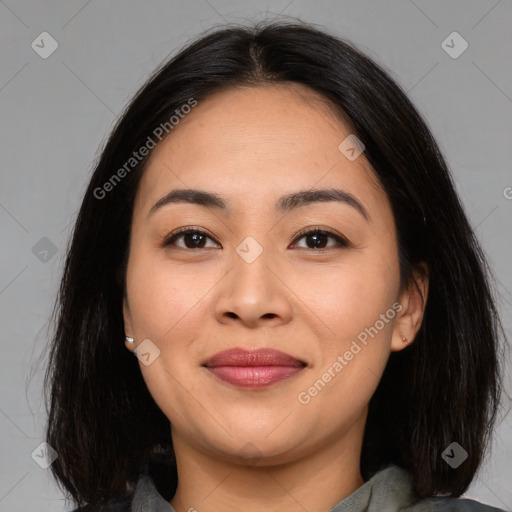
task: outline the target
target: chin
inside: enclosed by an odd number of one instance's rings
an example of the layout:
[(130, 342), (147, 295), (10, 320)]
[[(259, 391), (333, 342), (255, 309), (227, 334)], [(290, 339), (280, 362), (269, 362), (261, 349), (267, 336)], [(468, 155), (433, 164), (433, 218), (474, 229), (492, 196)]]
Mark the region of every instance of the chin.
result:
[(221, 453), (225, 456), (236, 459), (240, 462), (247, 460), (251, 460), (255, 463), (260, 460), (267, 465), (274, 465), (288, 462), (296, 457), (303, 449), (306, 439), (301, 436), (297, 436), (297, 432), (288, 428), (284, 428), (280, 429), (278, 421), (272, 425), (267, 425), (263, 428), (252, 428), (241, 425), (232, 431), (237, 433), (230, 437), (224, 434), (221, 439), (213, 439), (210, 437), (207, 441), (214, 450)]

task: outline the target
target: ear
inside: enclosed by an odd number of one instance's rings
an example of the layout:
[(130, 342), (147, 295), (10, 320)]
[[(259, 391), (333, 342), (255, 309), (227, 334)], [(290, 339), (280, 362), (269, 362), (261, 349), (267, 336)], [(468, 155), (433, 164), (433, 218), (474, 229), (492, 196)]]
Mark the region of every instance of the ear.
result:
[(413, 269), (411, 278), (400, 294), (398, 302), (402, 307), (399, 312), (394, 326), (391, 345), (391, 352), (399, 351), (408, 346), (414, 339), (421, 326), (427, 301), (429, 280), (429, 274), (427, 265), (422, 262)]
[[(123, 299), (123, 311), (124, 327), (124, 331), (126, 336), (133, 337), (133, 329), (131, 319), (131, 315), (129, 306), (126, 296)], [(126, 347), (133, 352), (135, 348), (133, 343), (129, 343), (125, 342)]]

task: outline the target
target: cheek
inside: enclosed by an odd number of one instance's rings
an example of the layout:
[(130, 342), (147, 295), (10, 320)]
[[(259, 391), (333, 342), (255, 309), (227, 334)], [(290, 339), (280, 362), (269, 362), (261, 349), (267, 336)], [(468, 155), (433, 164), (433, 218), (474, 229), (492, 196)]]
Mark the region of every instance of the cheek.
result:
[[(399, 273), (398, 256), (394, 250), (393, 243), (364, 252), (362, 256), (324, 281), (324, 288), (328, 291), (325, 301), (318, 304), (326, 322), (335, 333), (332, 338), (333, 343), (324, 344), (323, 370), (331, 368), (342, 357), (342, 370), (334, 373), (338, 376), (322, 398), (336, 407), (350, 407), (356, 410), (366, 404), (373, 394), (388, 360), (392, 331), (399, 306), (396, 302), (399, 290)], [(326, 381), (330, 377), (324, 373)]]
[[(200, 273), (184, 265), (179, 267), (156, 257), (141, 252), (130, 259), (127, 276), (127, 285), (133, 324), (138, 340), (149, 339), (161, 350), (159, 355), (148, 367), (140, 362), (140, 368), (145, 382), (154, 400), (168, 418), (190, 424), (187, 411), (191, 409), (190, 396), (201, 396), (200, 389), (195, 389), (195, 383), (190, 381), (190, 372), (194, 362), (190, 360), (190, 347), (198, 336), (200, 322), (205, 319), (207, 303), (205, 292), (212, 287), (215, 281), (214, 276), (207, 276), (208, 272)], [(186, 382), (187, 393), (183, 391)]]
[(393, 304), (398, 294), (399, 286), (399, 271), (396, 256), (383, 256), (374, 250), (349, 258), (338, 265), (331, 265), (328, 270), (320, 265), (300, 274), (297, 278), (297, 284), (294, 289), (304, 302), (317, 316), (325, 328), (318, 334), (334, 341), (344, 342), (355, 337), (364, 329), (373, 325)]
[(191, 265), (183, 265), (179, 266), (160, 256), (156, 257), (142, 253), (134, 256), (129, 265), (128, 272), (128, 294), (130, 298), (130, 305), (136, 329), (140, 331), (139, 335), (152, 339), (158, 340), (162, 343), (184, 330), (191, 329), (193, 324), (197, 330), (197, 316), (205, 306), (205, 293), (212, 285), (210, 281), (214, 282), (214, 276), (207, 272), (197, 272), (198, 267)]

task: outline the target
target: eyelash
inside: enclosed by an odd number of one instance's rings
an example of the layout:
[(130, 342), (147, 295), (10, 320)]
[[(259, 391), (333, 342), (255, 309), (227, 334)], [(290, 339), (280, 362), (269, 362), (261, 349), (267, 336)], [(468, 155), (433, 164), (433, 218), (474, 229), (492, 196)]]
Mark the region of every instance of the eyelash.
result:
[[(308, 235), (326, 235), (331, 238), (335, 239), (338, 244), (338, 248), (346, 248), (351, 247), (351, 244), (343, 237), (329, 230), (326, 230), (319, 227), (315, 227), (313, 228), (306, 228), (295, 235), (294, 242)], [(205, 232), (199, 229), (190, 227), (183, 227), (165, 237), (161, 245), (163, 249), (175, 244), (175, 241), (181, 236), (185, 234), (197, 234), (204, 235), (217, 243), (214, 239)], [(320, 253), (328, 252), (332, 247), (316, 249), (306, 248), (300, 248)], [(180, 249), (191, 251), (199, 249), (188, 248), (178, 247)]]

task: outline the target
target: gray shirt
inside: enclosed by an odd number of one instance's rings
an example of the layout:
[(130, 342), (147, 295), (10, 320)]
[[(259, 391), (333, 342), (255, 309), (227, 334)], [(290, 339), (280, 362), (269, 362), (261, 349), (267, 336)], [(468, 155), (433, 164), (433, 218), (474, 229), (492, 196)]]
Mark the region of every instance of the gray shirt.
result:
[[(412, 493), (412, 479), (410, 473), (395, 465), (391, 465), (378, 472), (368, 481), (333, 507), (329, 512), (428, 512), (432, 511), (441, 512), (508, 512), (503, 509), (496, 508), (470, 499), (439, 497), (415, 500)], [(132, 512), (176, 512), (174, 508), (158, 493), (151, 478), (147, 475), (141, 475), (137, 483), (131, 509)]]

